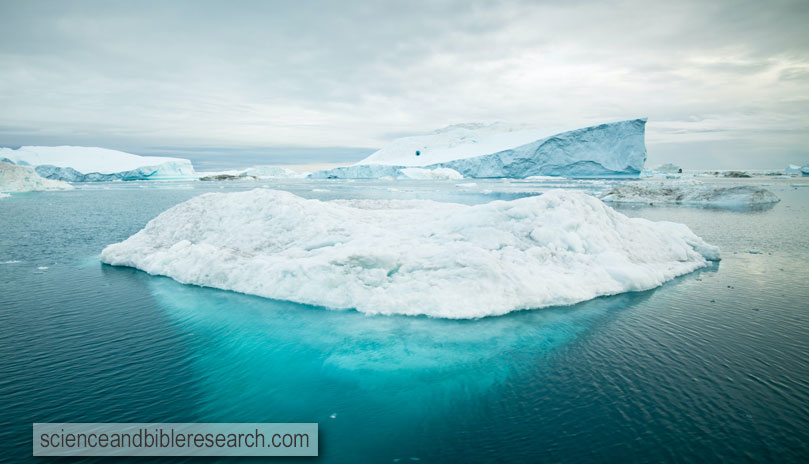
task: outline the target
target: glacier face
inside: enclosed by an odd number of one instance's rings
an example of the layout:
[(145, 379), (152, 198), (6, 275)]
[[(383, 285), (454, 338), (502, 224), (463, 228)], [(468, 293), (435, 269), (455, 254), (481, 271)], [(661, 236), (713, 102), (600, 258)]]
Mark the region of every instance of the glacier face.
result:
[(33, 168), (26, 166), (20, 166), (10, 163), (0, 161), (0, 192), (22, 192), (33, 191), (56, 190), (69, 190), (74, 188), (71, 185), (63, 181), (47, 179), (40, 176)]
[(0, 148), (0, 160), (5, 159), (16, 164), (34, 167), (40, 175), (47, 178), (73, 182), (110, 181), (117, 180), (176, 179), (189, 179), (194, 177), (194, 168), (189, 160), (177, 158), (140, 156), (115, 150), (92, 147), (59, 146), (55, 147), (25, 146), (18, 149)]
[(537, 138), (542, 133), (537, 130), (498, 125), (491, 126), (459, 125), (429, 135), (399, 139), (354, 166), (343, 167), (314, 173), (313, 178), (373, 178), (385, 176), (398, 176), (404, 168), (416, 166), (430, 168), (451, 168), (465, 177), (478, 178), (523, 178), (535, 176), (594, 177), (618, 177), (639, 175), (646, 160), (646, 151), (644, 139), (646, 119), (636, 119), (589, 127)]
[(171, 208), (148, 223), (144, 229), (122, 242), (104, 248), (100, 260), (111, 265), (129, 266), (182, 282), (338, 309), (354, 308), (368, 314), (397, 314), (452, 318), (474, 318), (504, 314), (515, 310), (572, 304), (600, 296), (653, 288), (673, 278), (707, 265), (707, 260), (718, 259), (718, 249), (694, 235), (686, 225), (625, 217), (595, 198), (579, 192), (556, 190), (538, 196), (471, 206), (422, 200), (308, 200), (284, 191), (257, 189), (245, 192), (204, 194)]

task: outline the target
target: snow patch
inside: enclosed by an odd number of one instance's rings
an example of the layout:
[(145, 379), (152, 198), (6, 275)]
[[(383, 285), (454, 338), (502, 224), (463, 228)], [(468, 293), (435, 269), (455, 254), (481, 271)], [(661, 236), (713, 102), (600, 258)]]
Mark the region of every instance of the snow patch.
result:
[(257, 189), (245, 192), (203, 194), (161, 213), (134, 236), (103, 249), (100, 260), (111, 265), (129, 266), (182, 282), (338, 309), (354, 308), (366, 314), (423, 315), (446, 318), (475, 318), (500, 315), (516, 310), (572, 304), (600, 296), (649, 289), (719, 259), (719, 250), (698, 237), (685, 225), (625, 217), (595, 198), (579, 192), (554, 190), (539, 196), (472, 206), (421, 200), (308, 200), (284, 191)]

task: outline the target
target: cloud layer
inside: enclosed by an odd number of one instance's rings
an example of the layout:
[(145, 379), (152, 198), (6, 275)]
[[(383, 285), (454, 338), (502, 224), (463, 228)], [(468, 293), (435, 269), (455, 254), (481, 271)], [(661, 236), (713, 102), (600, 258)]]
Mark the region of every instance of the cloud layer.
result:
[[(176, 152), (208, 146), (260, 151), (267, 147), (379, 147), (394, 137), (467, 121), (507, 121), (552, 126), (573, 126), (648, 115), (650, 164), (671, 160), (693, 167), (773, 167), (809, 159), (809, 3), (802, 0), (767, 2), (535, 2), (137, 2), (1, 2), (0, 11), (0, 144), (86, 144), (151, 153), (170, 146)], [(323, 159), (342, 156), (351, 150), (323, 150)]]

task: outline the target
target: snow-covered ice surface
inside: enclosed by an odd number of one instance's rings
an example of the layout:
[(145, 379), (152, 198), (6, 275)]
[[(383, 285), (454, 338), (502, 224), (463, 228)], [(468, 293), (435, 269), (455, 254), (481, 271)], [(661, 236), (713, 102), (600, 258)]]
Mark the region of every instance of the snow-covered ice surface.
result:
[(284, 191), (257, 189), (244, 192), (203, 194), (167, 210), (148, 223), (144, 229), (122, 242), (105, 247), (100, 257), (104, 263), (138, 268), (152, 274), (169, 276), (180, 282), (340, 309), (354, 308), (366, 314), (397, 314), (452, 318), (475, 318), (504, 314), (514, 310), (573, 304), (600, 296), (650, 289), (720, 258), (718, 248), (704, 242), (685, 225), (625, 217), (594, 197), (579, 192), (552, 190), (539, 196), (469, 206), (424, 200), (308, 200)]
[[(74, 188), (71, 185), (65, 182), (57, 180), (46, 179), (37, 174), (33, 168), (25, 166), (20, 166), (13, 164), (0, 161), (0, 192), (22, 192), (33, 191), (56, 190), (69, 190)], [(0, 195), (0, 198), (6, 197), (9, 195)]]
[(769, 190), (760, 186), (750, 185), (722, 185), (708, 184), (692, 180), (690, 181), (672, 181), (666, 182), (640, 181), (626, 182), (613, 188), (600, 197), (603, 201), (617, 203), (668, 204), (701, 205), (719, 207), (740, 207), (771, 204), (780, 201), (778, 197)]
[(0, 192), (0, 199), (7, 198), (11, 196), (9, 194)]
[(40, 146), (24, 146), (18, 149), (0, 148), (0, 160), (6, 159), (16, 164), (31, 166), (43, 177), (73, 182), (156, 179), (189, 179), (194, 177), (194, 170), (190, 161), (185, 159), (164, 157), (141, 156), (114, 150), (95, 147), (55, 146), (50, 147)]
[(426, 169), (424, 168), (404, 168), (400, 170), (400, 174), (404, 177), (411, 179), (429, 179), (433, 180), (450, 179), (463, 179), (462, 175), (453, 169), (445, 168)]
[(523, 126), (467, 124), (453, 126), (425, 135), (398, 139), (355, 165), (312, 173), (312, 178), (376, 178), (396, 175), (403, 167), (451, 168), (465, 177), (484, 178), (523, 178), (546, 175), (574, 177), (638, 176), (647, 157), (644, 139), (646, 118), (611, 123), (558, 133)]

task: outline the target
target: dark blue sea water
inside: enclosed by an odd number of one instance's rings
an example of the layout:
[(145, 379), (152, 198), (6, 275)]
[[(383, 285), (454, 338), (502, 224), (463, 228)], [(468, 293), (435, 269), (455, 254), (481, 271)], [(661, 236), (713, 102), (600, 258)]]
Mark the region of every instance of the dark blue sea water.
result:
[[(364, 315), (353, 311), (336, 311), (186, 285), (131, 269), (100, 265), (97, 255), (105, 245), (125, 239), (166, 208), (208, 190), (242, 190), (266, 184), (313, 198), (367, 197), (425, 198), (472, 203), (536, 194), (549, 186), (529, 183), (478, 182), (478, 186), (458, 188), (451, 182), (401, 182), (289, 181), (278, 183), (119, 183), (86, 185), (69, 192), (16, 194), (0, 201), (0, 402), (0, 460), (22, 461), (31, 459), (32, 422), (319, 422), (321, 462), (716, 462), (723, 461), (808, 462), (809, 447), (809, 188), (791, 188), (793, 181), (766, 180), (783, 201), (770, 209), (733, 211), (682, 207), (620, 208), (626, 215), (687, 223), (697, 234), (722, 248), (723, 261), (651, 291), (601, 298), (574, 306), (543, 309), (472, 321)], [(558, 184), (563, 187), (601, 188), (593, 185)]]

